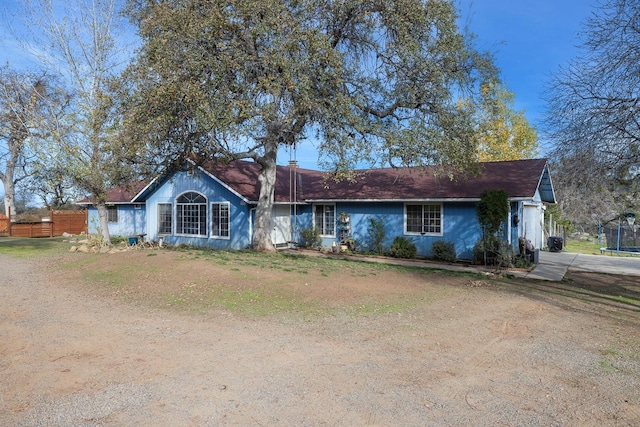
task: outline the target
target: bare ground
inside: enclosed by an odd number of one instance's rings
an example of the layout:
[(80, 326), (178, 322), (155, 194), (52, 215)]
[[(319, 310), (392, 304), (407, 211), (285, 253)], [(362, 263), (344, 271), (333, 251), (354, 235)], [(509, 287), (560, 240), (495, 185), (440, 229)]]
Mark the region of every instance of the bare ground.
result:
[[(640, 309), (640, 287), (637, 278), (573, 273), (561, 284), (384, 270), (369, 275), (347, 265), (341, 271), (295, 270), (252, 265), (241, 268), (201, 257), (161, 251), (155, 253), (133, 252), (104, 255), (71, 254), (55, 261), (14, 259), (0, 254), (0, 425), (27, 426), (114, 426), (295, 425), (512, 426), (631, 426), (640, 424)], [(231, 306), (212, 306), (209, 301), (221, 301), (219, 292), (230, 292), (230, 304), (239, 302), (238, 294), (258, 299), (268, 297), (303, 303), (265, 314), (245, 313)], [(110, 275), (116, 262), (127, 277)], [(614, 294), (630, 297), (631, 302), (614, 298)]]

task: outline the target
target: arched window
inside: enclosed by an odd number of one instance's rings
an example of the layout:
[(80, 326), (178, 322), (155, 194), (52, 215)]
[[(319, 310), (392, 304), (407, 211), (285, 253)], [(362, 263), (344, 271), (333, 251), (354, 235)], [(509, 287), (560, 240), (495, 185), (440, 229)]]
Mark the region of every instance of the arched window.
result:
[(176, 198), (176, 234), (192, 235), (203, 236), (207, 236), (207, 205), (206, 198), (202, 195), (196, 192), (187, 192)]

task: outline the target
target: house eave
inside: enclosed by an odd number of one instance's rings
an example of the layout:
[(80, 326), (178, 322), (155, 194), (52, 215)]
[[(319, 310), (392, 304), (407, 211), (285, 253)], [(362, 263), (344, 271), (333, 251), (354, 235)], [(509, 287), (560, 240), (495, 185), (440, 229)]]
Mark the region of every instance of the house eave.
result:
[(436, 202), (440, 203), (445, 202), (476, 202), (480, 200), (479, 198), (405, 198), (401, 199), (307, 199), (306, 203), (355, 203), (353, 202), (362, 203), (399, 203), (422, 202)]
[[(120, 201), (116, 202), (108, 201), (104, 203), (106, 206), (121, 205), (141, 205), (145, 203), (143, 202), (127, 201)], [(77, 205), (84, 206), (95, 206), (95, 203), (94, 203), (90, 201), (80, 201), (82, 202), (78, 202), (74, 203)]]
[(147, 190), (151, 188), (151, 186), (155, 184), (159, 179), (159, 177), (155, 177), (154, 179), (141, 190), (132, 198), (131, 203), (144, 203), (137, 200), (139, 198), (144, 194), (148, 191)]
[[(306, 203), (402, 203), (425, 202), (434, 202), (438, 203), (451, 202), (457, 203), (474, 202), (478, 202), (482, 199), (478, 197), (470, 197), (468, 198), (414, 198), (392, 199), (306, 199)], [(509, 201), (515, 202), (528, 201), (533, 200), (533, 197), (518, 196), (509, 198)]]
[[(276, 201), (275, 200), (274, 205), (307, 205), (308, 203), (304, 201), (299, 201), (295, 202), (291, 201), (283, 201), (285, 202), (280, 201)], [(258, 201), (249, 201), (251, 202), (246, 202), (249, 204), (258, 204)]]

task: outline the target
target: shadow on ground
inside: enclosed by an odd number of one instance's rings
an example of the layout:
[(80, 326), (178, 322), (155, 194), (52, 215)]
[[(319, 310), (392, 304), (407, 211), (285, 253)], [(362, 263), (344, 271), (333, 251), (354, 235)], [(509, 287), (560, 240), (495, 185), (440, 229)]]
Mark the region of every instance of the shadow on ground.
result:
[(585, 272), (569, 271), (565, 276), (564, 280), (557, 282), (534, 280), (524, 280), (512, 281), (505, 287), (510, 291), (534, 298), (569, 309), (593, 313), (608, 317), (629, 320), (640, 325), (640, 277), (603, 274)]

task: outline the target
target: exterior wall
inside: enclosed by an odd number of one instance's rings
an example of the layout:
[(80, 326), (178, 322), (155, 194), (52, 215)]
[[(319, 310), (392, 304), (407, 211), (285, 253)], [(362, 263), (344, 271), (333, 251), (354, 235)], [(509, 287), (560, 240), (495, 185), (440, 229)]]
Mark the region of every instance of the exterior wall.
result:
[(511, 219), (513, 222), (513, 216), (517, 213), (520, 223), (516, 226), (512, 224), (511, 238), (515, 253), (519, 252), (518, 243), (518, 239), (521, 237), (531, 241), (536, 249), (541, 249), (546, 246), (544, 222), (544, 204), (540, 201), (538, 196), (537, 201), (535, 198), (529, 201), (512, 203)]
[(535, 248), (539, 249), (545, 246), (544, 237), (544, 230), (543, 226), (544, 216), (544, 211), (540, 203), (525, 203), (523, 206), (523, 215), (522, 223), (523, 227), (521, 235), (532, 242)]
[[(427, 257), (431, 256), (431, 245), (436, 241), (446, 241), (454, 244), (458, 258), (463, 259), (471, 259), (473, 247), (481, 235), (476, 213), (475, 203), (444, 203), (442, 209), (443, 232), (441, 236), (432, 236), (408, 235), (404, 233), (404, 203), (344, 203), (336, 203), (336, 222), (340, 212), (345, 212), (350, 215), (351, 233), (356, 242), (357, 250), (363, 250), (372, 249), (373, 245), (368, 231), (370, 218), (379, 218), (383, 220), (385, 225), (385, 240), (383, 245), (385, 250), (389, 249), (394, 239), (398, 236), (404, 236), (413, 241), (417, 248), (418, 255)], [(301, 241), (299, 231), (313, 224), (313, 205), (307, 205), (298, 208), (297, 226), (293, 228), (296, 241)], [(334, 243), (339, 244), (339, 237), (336, 223), (336, 237), (322, 237), (322, 243), (324, 247), (331, 247)]]
[[(146, 232), (148, 240), (157, 241), (162, 238), (165, 243), (173, 245), (184, 245), (222, 249), (244, 249), (250, 245), (252, 228), (251, 215), (251, 208), (235, 194), (219, 183), (201, 171), (188, 172), (178, 172), (164, 182), (146, 200), (147, 224)], [(203, 195), (207, 202), (207, 236), (186, 236), (176, 235), (176, 209), (175, 204), (177, 196), (189, 191), (194, 191)], [(229, 237), (211, 237), (211, 203), (230, 202), (229, 215), (230, 219), (229, 230)], [(158, 203), (170, 203), (172, 207), (172, 234), (158, 235)]]
[[(109, 232), (111, 236), (116, 236), (127, 237), (136, 235), (146, 233), (146, 214), (144, 205), (137, 205), (138, 207), (132, 204), (117, 204), (118, 216), (118, 223), (109, 223)], [(97, 209), (93, 206), (88, 206), (88, 233), (97, 235), (100, 225)]]

